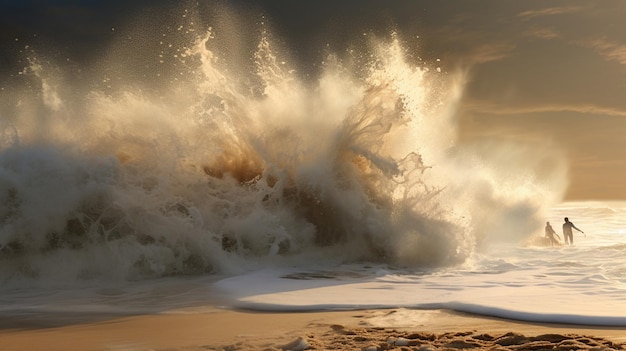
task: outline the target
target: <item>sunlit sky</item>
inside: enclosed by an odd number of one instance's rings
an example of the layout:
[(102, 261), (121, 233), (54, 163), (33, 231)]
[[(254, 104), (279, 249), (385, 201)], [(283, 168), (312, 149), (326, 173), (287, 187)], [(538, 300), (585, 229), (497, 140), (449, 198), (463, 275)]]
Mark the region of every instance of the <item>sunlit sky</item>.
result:
[[(218, 2), (240, 12), (265, 15), (264, 19), (253, 18), (251, 22), (266, 21), (303, 68), (318, 61), (327, 49), (343, 51), (364, 33), (385, 35), (394, 30), (413, 44), (411, 48), (425, 61), (439, 59), (443, 72), (467, 71), (467, 85), (458, 111), (460, 123), (459, 137), (462, 142), (498, 137), (526, 143), (551, 145), (562, 150), (569, 163), (570, 184), (565, 200), (609, 200), (626, 199), (626, 188), (622, 184), (626, 176), (626, 3), (620, 0), (596, 1), (460, 1), (439, 0), (435, 1), (406, 0), (378, 1), (321, 1), (263, 0), (251, 2), (241, 0)], [(134, 20), (148, 9), (170, 5), (172, 1), (37, 1), (5, 1), (0, 2), (0, 66), (8, 67), (16, 64), (12, 56), (16, 38), (31, 38), (36, 34), (39, 41), (78, 60), (87, 60), (104, 45), (112, 28)], [(200, 1), (206, 7), (210, 2)]]

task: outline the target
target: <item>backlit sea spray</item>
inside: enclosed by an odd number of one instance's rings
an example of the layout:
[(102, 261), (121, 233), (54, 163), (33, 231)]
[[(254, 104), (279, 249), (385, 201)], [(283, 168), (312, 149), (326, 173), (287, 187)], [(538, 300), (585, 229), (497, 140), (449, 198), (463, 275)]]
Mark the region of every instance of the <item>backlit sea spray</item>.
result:
[[(462, 96), (466, 72), (440, 72), (436, 62), (427, 62), (404, 49), (402, 33), (391, 33), (383, 39), (367, 35), (365, 48), (341, 53), (326, 53), (315, 74), (297, 71), (265, 23), (254, 34), (236, 33), (255, 44), (251, 47), (218, 29), (200, 25), (191, 13), (185, 12), (184, 21), (165, 32), (123, 32), (107, 54), (87, 67), (52, 60), (31, 47), (24, 47), (24, 67), (7, 80), (1, 96), (0, 203), (0, 279), (9, 310), (50, 307), (49, 291), (55, 291), (55, 306), (84, 306), (85, 310), (112, 309), (124, 303), (144, 308), (139, 291), (155, 291), (164, 284), (177, 286), (176, 291), (195, 291), (204, 284), (235, 297), (229, 304), (254, 308), (293, 309), (380, 307), (442, 307), (527, 319), (542, 311), (528, 303), (540, 281), (564, 289), (572, 275), (583, 281), (572, 293), (601, 296), (596, 301), (620, 303), (620, 262), (609, 272), (592, 274), (574, 264), (556, 274), (549, 268), (563, 262), (563, 255), (584, 256), (595, 270), (594, 253), (606, 244), (610, 253), (619, 248), (621, 236), (611, 228), (588, 222), (599, 236), (573, 248), (525, 248), (522, 243), (541, 232), (546, 219), (558, 224), (561, 218), (553, 217), (567, 183), (566, 166), (558, 150), (495, 139), (462, 144), (456, 140), (456, 106)], [(347, 281), (388, 287), (384, 296), (361, 294), (363, 302), (343, 301), (334, 293), (319, 301), (306, 294), (292, 303), (276, 304), (274, 286), (294, 290), (316, 283)], [(204, 302), (195, 292), (184, 301), (153, 301), (155, 308), (164, 309)], [(578, 311), (572, 315), (599, 318), (599, 322), (624, 323), (619, 316)], [(609, 219), (572, 209), (571, 220), (587, 229), (577, 218)], [(486, 305), (474, 288), (489, 287), (494, 297)], [(271, 298), (250, 298), (252, 286), (270, 288), (258, 294)], [(577, 321), (557, 308), (551, 319)], [(495, 298), (501, 295), (520, 297), (511, 305)], [(465, 300), (440, 291), (466, 291)], [(535, 269), (534, 279), (511, 283)], [(445, 277), (455, 277), (453, 287)]]

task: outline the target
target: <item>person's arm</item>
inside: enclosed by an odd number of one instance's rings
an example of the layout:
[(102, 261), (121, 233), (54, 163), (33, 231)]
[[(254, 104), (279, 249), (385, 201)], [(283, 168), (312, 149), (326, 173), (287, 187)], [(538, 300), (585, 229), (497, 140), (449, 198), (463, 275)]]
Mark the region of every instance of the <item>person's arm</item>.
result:
[(578, 231), (584, 234), (584, 232), (578, 228), (572, 223), (572, 227)]

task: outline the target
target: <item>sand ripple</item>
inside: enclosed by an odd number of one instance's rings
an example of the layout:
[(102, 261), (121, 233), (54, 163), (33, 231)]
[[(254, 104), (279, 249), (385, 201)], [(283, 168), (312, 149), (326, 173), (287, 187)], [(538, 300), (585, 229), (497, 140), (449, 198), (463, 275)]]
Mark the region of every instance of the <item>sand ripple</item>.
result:
[(352, 329), (339, 325), (332, 325), (327, 331), (320, 333), (312, 333), (297, 338), (289, 342), (275, 345), (256, 345), (252, 342), (244, 342), (212, 348), (202, 348), (206, 350), (233, 351), (238, 350), (258, 350), (269, 351), (288, 350), (292, 351), (309, 350), (351, 350), (374, 351), (389, 350), (412, 351), (459, 350), (489, 350), (494, 351), (503, 350), (550, 350), (559, 351), (582, 350), (626, 350), (626, 344), (616, 343), (603, 338), (574, 334), (545, 334), (534, 336), (529, 336), (513, 332), (501, 334), (490, 334), (467, 331), (466, 332), (427, 333), (402, 331), (386, 328), (360, 328)]

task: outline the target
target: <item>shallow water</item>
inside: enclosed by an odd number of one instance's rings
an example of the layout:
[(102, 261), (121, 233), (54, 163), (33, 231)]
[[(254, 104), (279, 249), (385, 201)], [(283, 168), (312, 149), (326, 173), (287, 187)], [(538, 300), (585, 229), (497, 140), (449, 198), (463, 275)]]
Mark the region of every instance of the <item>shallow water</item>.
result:
[(267, 310), (303, 310), (406, 307), (431, 309), (440, 308), (526, 321), (602, 325), (626, 326), (626, 261), (623, 257), (626, 239), (622, 219), (626, 209), (594, 203), (563, 204), (553, 209), (550, 218), (554, 227), (566, 215), (587, 234), (575, 234), (575, 246), (528, 246), (498, 245), (476, 254), (464, 264), (457, 267), (424, 271), (416, 273), (410, 269), (381, 266), (349, 265), (329, 267), (264, 270), (219, 281), (217, 286), (228, 291), (234, 305), (247, 308)]

